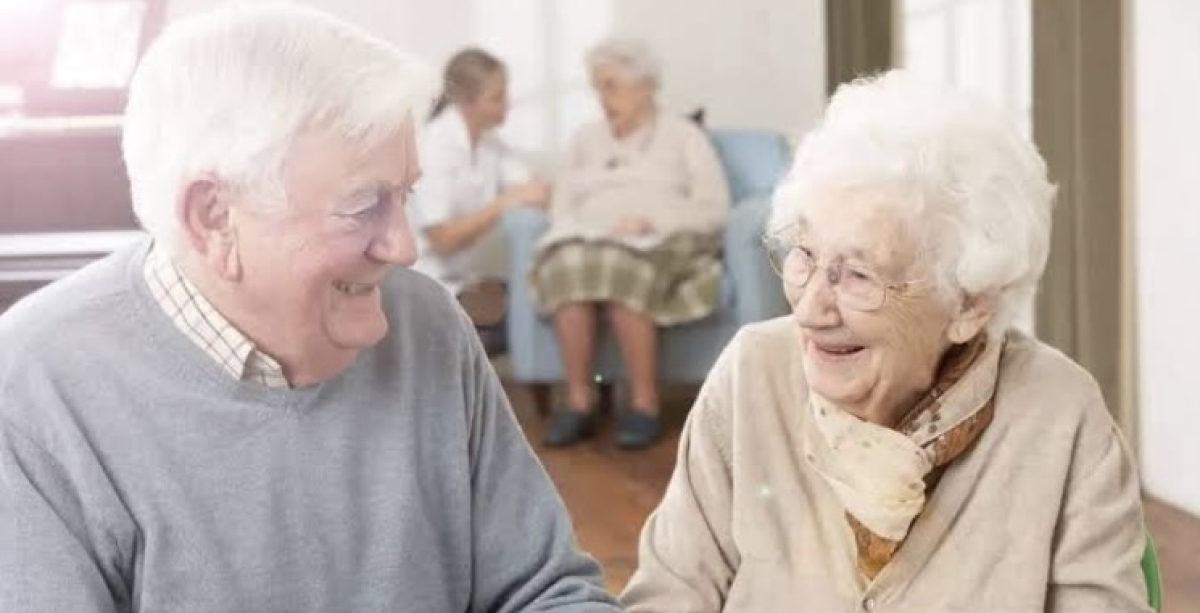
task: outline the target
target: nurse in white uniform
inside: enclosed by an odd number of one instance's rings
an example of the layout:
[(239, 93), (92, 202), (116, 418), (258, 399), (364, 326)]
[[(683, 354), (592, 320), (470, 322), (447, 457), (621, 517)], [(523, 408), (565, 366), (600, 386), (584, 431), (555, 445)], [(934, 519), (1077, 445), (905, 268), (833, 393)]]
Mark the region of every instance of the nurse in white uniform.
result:
[(500, 350), (505, 291), (500, 281), (504, 274), (502, 241), (496, 229), (503, 212), (515, 206), (546, 207), (551, 189), (545, 181), (533, 178), (528, 168), (516, 158), (493, 130), (504, 122), (507, 111), (507, 72), (502, 62), (482, 49), (467, 49), (456, 53), (445, 69), (443, 93), (418, 141), (422, 177), (415, 186), (410, 211), (418, 242), (418, 259), (414, 268), (441, 282), (449, 291), (458, 296), (479, 327), (485, 343), (492, 350)]

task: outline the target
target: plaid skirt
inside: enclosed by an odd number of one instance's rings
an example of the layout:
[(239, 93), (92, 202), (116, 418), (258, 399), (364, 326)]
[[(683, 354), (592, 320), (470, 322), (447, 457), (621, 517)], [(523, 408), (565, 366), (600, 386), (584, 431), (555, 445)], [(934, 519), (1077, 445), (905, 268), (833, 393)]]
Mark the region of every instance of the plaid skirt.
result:
[(718, 305), (721, 293), (720, 237), (679, 233), (649, 251), (640, 251), (617, 243), (604, 241), (569, 240), (550, 246), (535, 260), (529, 275), (533, 303), (540, 313), (547, 317), (564, 304), (586, 302), (618, 302), (650, 318), (659, 326), (677, 325), (700, 319), (712, 313)]

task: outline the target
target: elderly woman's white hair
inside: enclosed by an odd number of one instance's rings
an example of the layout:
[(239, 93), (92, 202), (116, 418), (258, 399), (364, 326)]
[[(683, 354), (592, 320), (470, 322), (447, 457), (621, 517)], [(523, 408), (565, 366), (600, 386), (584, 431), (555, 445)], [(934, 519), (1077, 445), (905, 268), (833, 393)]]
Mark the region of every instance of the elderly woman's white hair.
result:
[(210, 176), (277, 201), (285, 200), (280, 176), (292, 144), (298, 136), (315, 129), (332, 130), (366, 150), (398, 131), (411, 113), (424, 112), (433, 96), (436, 80), (426, 65), (361, 30), (318, 12), (283, 4), (264, 4), (255, 6), (231, 6), (180, 22), (168, 28), (145, 55), (131, 82), (125, 115), (122, 144), (135, 212), (143, 227), (170, 250), (178, 249), (181, 232), (176, 206), (187, 183), (202, 176)]
[(842, 85), (832, 98), (821, 123), (800, 142), (791, 171), (776, 191), (769, 227), (776, 231), (798, 219), (816, 191), (868, 185), (893, 186), (897, 191), (897, 206), (905, 207), (914, 233), (944, 297), (953, 305), (961, 295), (994, 297), (996, 310), (988, 329), (993, 336), (1004, 333), (1032, 300), (1048, 257), (1054, 187), (1047, 179), (1045, 163), (1030, 141), (1020, 134), (1011, 118), (973, 95), (924, 82), (900, 70)]
[(657, 58), (648, 45), (643, 40), (630, 37), (611, 37), (600, 42), (587, 53), (586, 60), (590, 69), (602, 65), (614, 66), (631, 80), (637, 81), (642, 80), (651, 83), (656, 89), (660, 82), (660, 68)]

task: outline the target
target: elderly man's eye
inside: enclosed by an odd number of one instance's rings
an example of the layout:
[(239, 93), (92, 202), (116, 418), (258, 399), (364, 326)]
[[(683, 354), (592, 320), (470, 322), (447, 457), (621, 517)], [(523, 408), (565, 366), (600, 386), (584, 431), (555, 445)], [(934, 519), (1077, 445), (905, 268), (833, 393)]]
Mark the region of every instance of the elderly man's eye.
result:
[(342, 217), (357, 219), (363, 219), (375, 215), (382, 207), (382, 202), (378, 199), (373, 200), (357, 201), (354, 206), (340, 213)]
[(376, 204), (376, 205), (357, 212), (355, 216), (360, 219), (374, 218), (376, 216), (383, 210), (383, 204)]
[[(391, 206), (396, 199), (393, 191), (385, 188), (381, 188), (362, 192), (351, 198), (351, 204), (339, 215), (357, 220), (368, 220), (378, 215)], [(400, 196), (399, 203), (403, 204), (407, 201), (407, 197), (412, 192), (409, 188)]]

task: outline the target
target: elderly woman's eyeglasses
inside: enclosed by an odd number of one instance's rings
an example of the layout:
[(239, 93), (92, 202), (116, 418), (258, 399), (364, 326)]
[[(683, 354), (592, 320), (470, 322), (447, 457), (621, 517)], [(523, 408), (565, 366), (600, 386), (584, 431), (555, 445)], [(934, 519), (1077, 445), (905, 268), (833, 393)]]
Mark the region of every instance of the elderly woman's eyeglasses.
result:
[(805, 288), (817, 269), (822, 268), (840, 306), (844, 308), (859, 311), (874, 311), (880, 309), (886, 301), (889, 291), (903, 291), (915, 281), (889, 284), (872, 271), (846, 262), (845, 258), (839, 258), (823, 267), (819, 266), (817, 259), (812, 252), (792, 239), (768, 234), (761, 239), (772, 267), (784, 282), (797, 288)]

